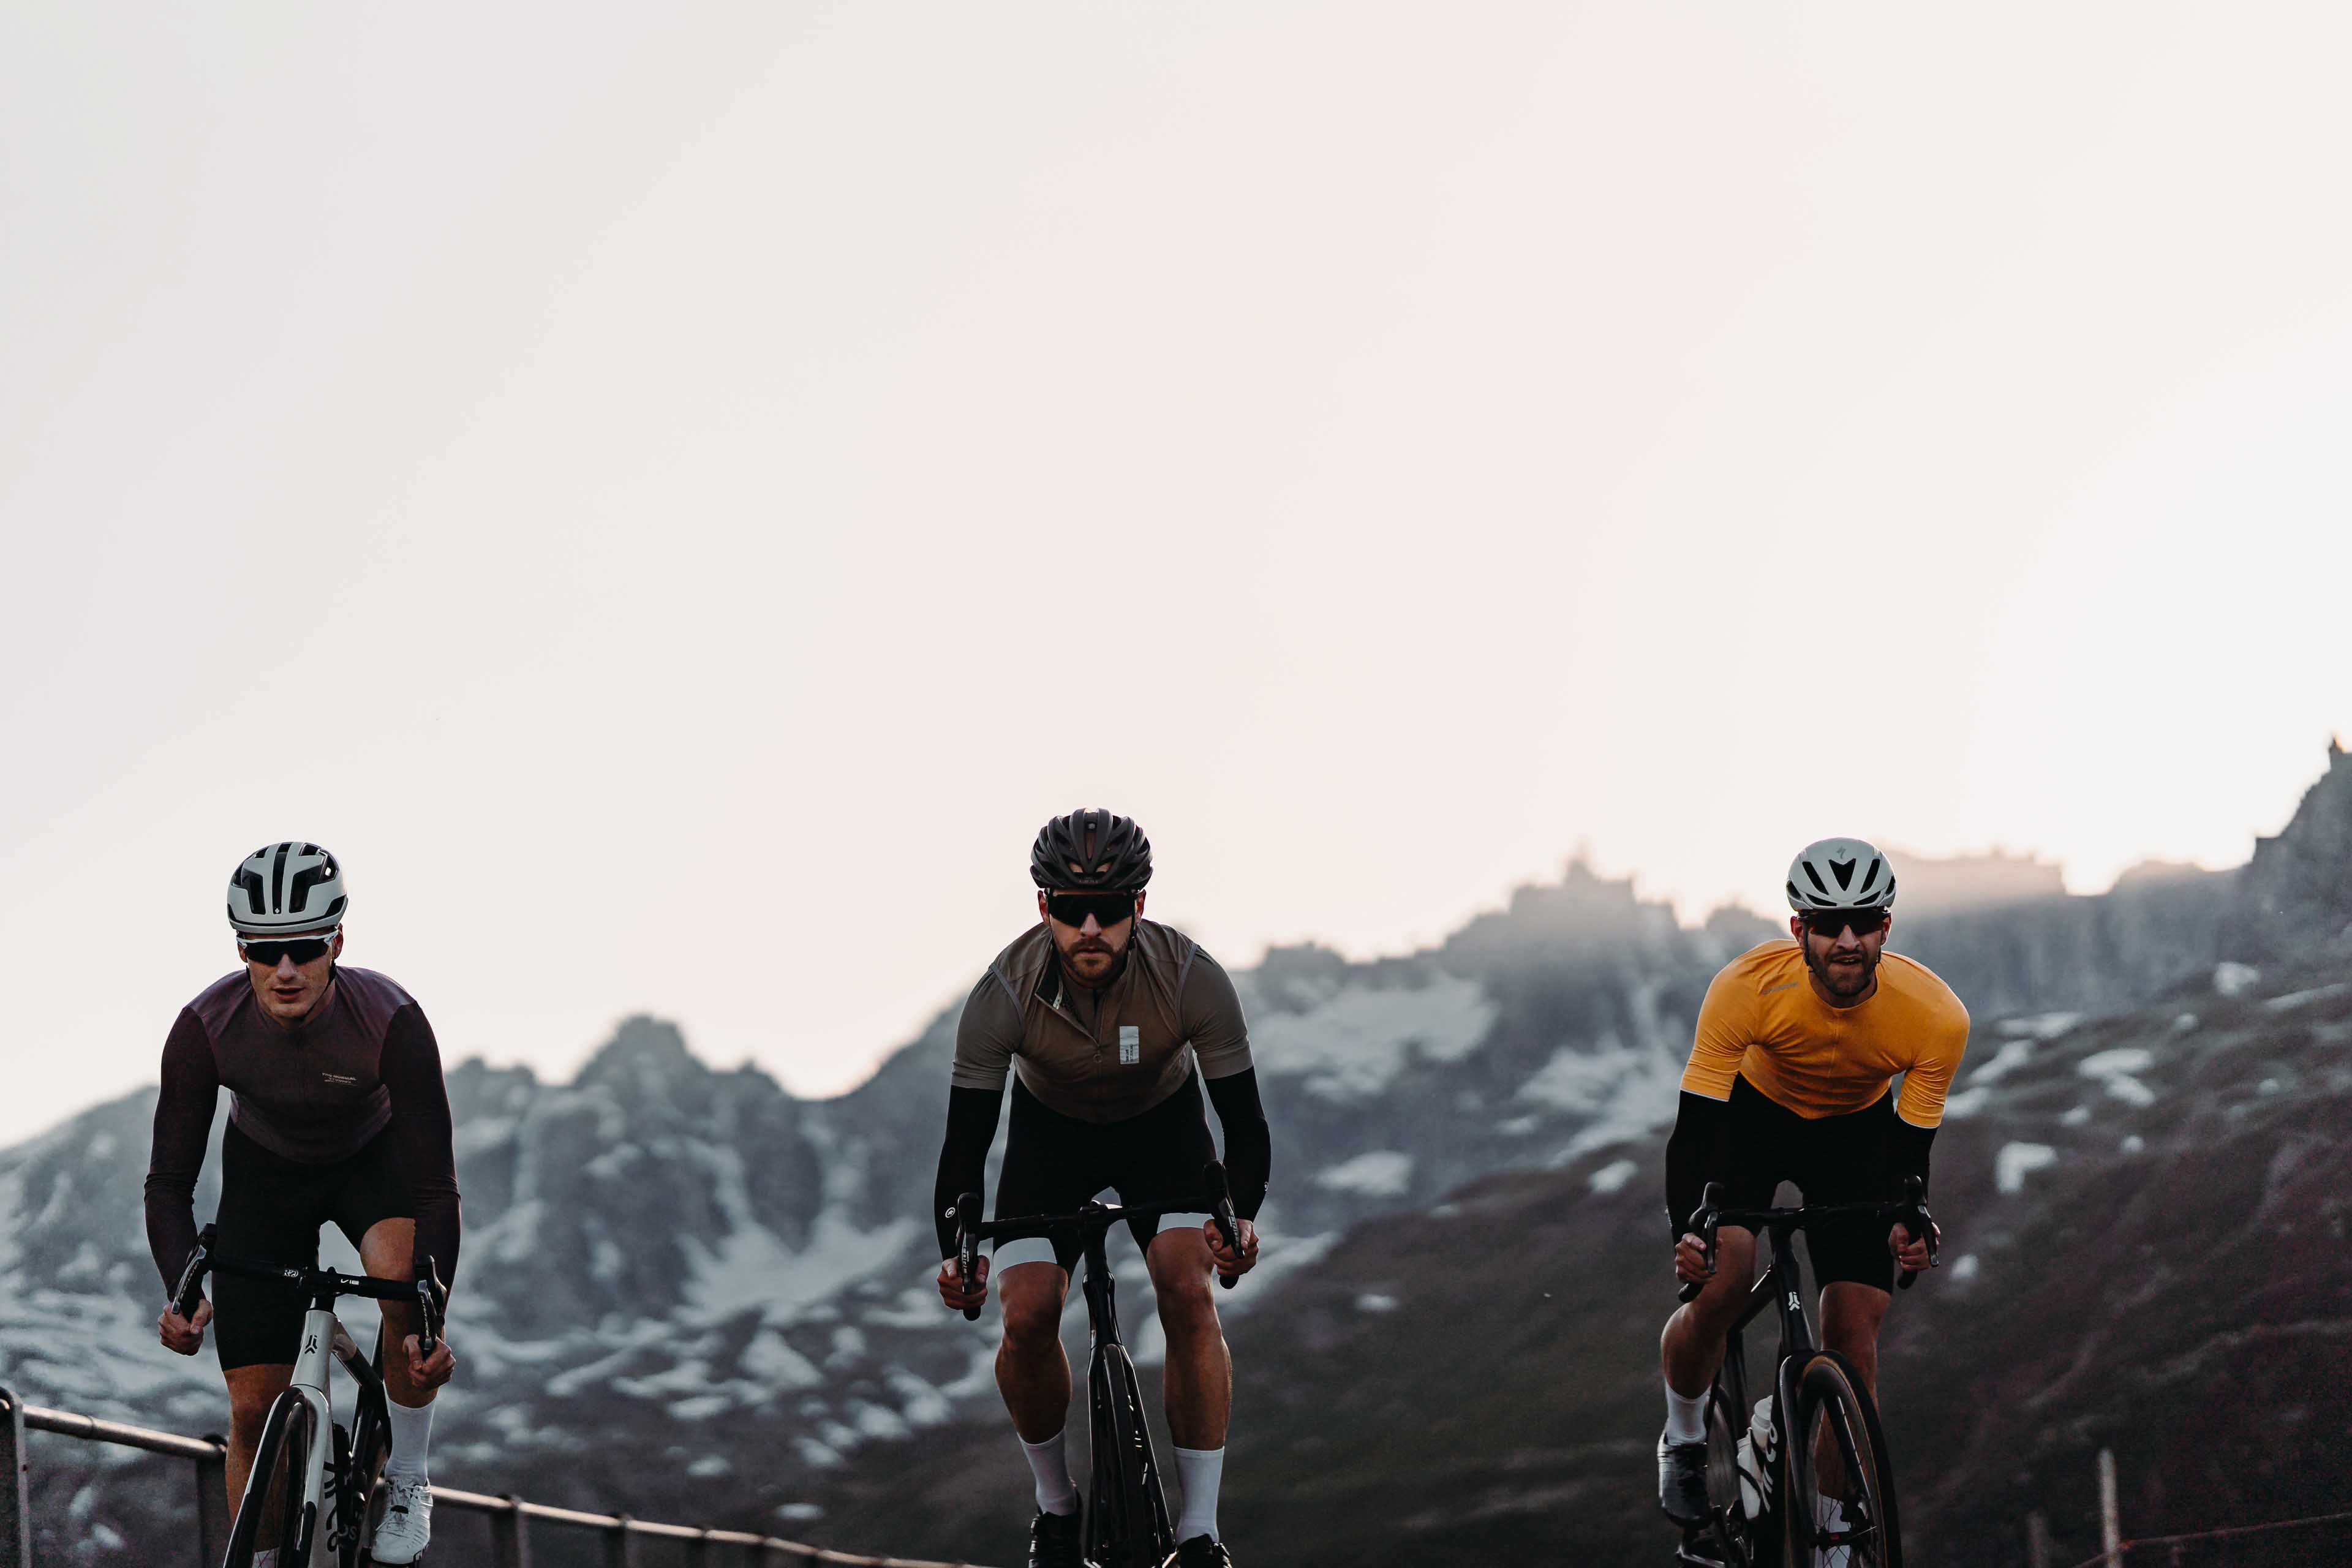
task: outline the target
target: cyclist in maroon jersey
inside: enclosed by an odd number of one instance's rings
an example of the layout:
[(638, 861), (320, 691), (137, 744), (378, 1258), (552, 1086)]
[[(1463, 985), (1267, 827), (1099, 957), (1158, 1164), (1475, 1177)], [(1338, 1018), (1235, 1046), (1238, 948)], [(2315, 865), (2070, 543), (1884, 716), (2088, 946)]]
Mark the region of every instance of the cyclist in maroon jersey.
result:
[[(169, 1290), (197, 1243), (193, 1198), (222, 1087), (231, 1091), (217, 1219), (221, 1252), (300, 1267), (314, 1257), (320, 1227), (331, 1220), (357, 1247), (368, 1274), (406, 1279), (429, 1258), (445, 1285), (454, 1278), (461, 1224), (450, 1115), (436, 1037), (416, 1002), (383, 974), (339, 965), (347, 899), (337, 860), (318, 845), (289, 840), (267, 847), (240, 862), (228, 889), (228, 910), (243, 966), (204, 990), (181, 1012), (165, 1042), (144, 1208), (152, 1255)], [(215, 1275), (214, 1293), (184, 1319), (167, 1306), (158, 1326), (162, 1343), (181, 1354), (194, 1355), (214, 1325), (232, 1405), (226, 1474), (232, 1509), (242, 1493), (266, 1414), (290, 1380), (305, 1303), (273, 1282)], [(384, 1473), (390, 1501), (372, 1550), (377, 1564), (414, 1563), (430, 1541), (430, 1494), (425, 1465), (435, 1395), (457, 1364), (446, 1338), (424, 1356), (412, 1305), (384, 1301), (384, 1373), (391, 1446)]]

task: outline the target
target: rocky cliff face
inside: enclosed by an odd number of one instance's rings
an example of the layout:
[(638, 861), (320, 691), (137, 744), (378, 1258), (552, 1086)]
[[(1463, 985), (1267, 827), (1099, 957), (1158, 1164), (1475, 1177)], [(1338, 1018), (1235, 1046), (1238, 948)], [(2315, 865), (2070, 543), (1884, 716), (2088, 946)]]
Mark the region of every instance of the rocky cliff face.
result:
[[(1241, 976), (1276, 1142), (1265, 1266), (1223, 1304), (1247, 1372), (1230, 1489), (1234, 1520), (1300, 1543), (1286, 1562), (1389, 1560), (1377, 1543), (1408, 1542), (1412, 1562), (1485, 1562), (1509, 1545), (1653, 1542), (1639, 1459), (1655, 1427), (1647, 1359), (1664, 1297), (1652, 1289), (1660, 1144), (1698, 1002), (1716, 966), (1776, 927), (1730, 912), (1693, 931), (1620, 884), (1576, 869), (1423, 953), (1366, 964), (1292, 948)], [(664, 1023), (631, 1019), (571, 1084), (468, 1062), (451, 1071), (469, 1239), (455, 1334), (467, 1371), (436, 1430), (436, 1473), (452, 1483), (659, 1516), (759, 1526), (848, 1546), (981, 1559), (1018, 1537), (1024, 1489), (989, 1379), (994, 1322), (968, 1325), (936, 1304), (929, 1205), (954, 1020), (944, 1016), (852, 1095), (803, 1102), (756, 1070), (712, 1071)], [(1972, 1228), (1955, 1267), (1905, 1309), (1921, 1426), (1898, 1447), (1987, 1479), (1999, 1456), (2035, 1450), (2074, 1464), (2073, 1433), (2156, 1417), (2172, 1388), (2215, 1398), (2201, 1372), (2118, 1405), (2111, 1379), (2059, 1377), (2052, 1360), (2127, 1372), (2143, 1342), (2095, 1326), (2123, 1297), (2061, 1289), (2048, 1259), (2083, 1255), (2084, 1215), (2147, 1214), (2149, 1225), (2113, 1232), (2153, 1251), (2085, 1262), (2101, 1290), (2149, 1278), (2168, 1184), (2193, 1184), (2200, 1227), (2227, 1226), (2224, 1200), (2250, 1205), (2246, 1244), (2216, 1252), (2221, 1310), (2328, 1316), (2332, 1276), (2261, 1272), (2267, 1237), (2333, 1237), (2325, 1133), (2352, 1104), (2335, 958), (2294, 935), (2342, 930), (2352, 776), (2338, 752), (2289, 830), (2266, 843), (2244, 879), (2147, 879), (2100, 899), (2060, 899), (1899, 923), (1895, 944), (1934, 963), (1969, 1002), (1979, 1030), (1937, 1158), (1938, 1200)], [(217, 1427), (224, 1403), (212, 1361), (172, 1358), (152, 1339), (158, 1297), (138, 1219), (151, 1096), (102, 1106), (0, 1157), (0, 1376), (38, 1401), (191, 1431)], [(46, 1562), (146, 1563), (187, 1502), (185, 1481), (60, 1439), (43, 1439), (36, 1473)], [(1928, 1415), (2025, 1394), (1937, 1381), (1928, 1345), (1968, 1339), (1969, 1367), (2036, 1365), (2054, 1392), (2019, 1426)], [(2221, 913), (2232, 896), (2260, 900), (2285, 956), (2236, 947)], [(1115, 1256), (1139, 1360), (1159, 1351), (1141, 1269)], [(2242, 1362), (2195, 1337), (2164, 1342), (2197, 1367)], [(2286, 1161), (2257, 1193), (2223, 1174)], [(2010, 1474), (2004, 1508), (2032, 1490)]]
[(2258, 840), (2253, 857), (2239, 877), (2235, 912), (2246, 928), (2247, 957), (2260, 959), (2318, 948), (2339, 953), (2352, 952), (2352, 760), (2337, 742), (2330, 744), (2327, 772), (2307, 790), (2293, 818), (2277, 837)]

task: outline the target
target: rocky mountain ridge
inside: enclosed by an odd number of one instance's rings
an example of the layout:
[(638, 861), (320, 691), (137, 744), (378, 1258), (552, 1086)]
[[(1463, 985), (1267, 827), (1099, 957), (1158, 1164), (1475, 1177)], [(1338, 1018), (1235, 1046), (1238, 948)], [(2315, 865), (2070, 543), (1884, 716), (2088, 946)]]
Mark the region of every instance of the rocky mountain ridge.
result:
[[(436, 1470), (450, 1482), (658, 1516), (756, 1524), (845, 1545), (914, 1552), (912, 1515), (992, 1519), (1013, 1471), (988, 1372), (994, 1327), (942, 1313), (930, 1291), (929, 1201), (954, 1019), (945, 1015), (849, 1096), (801, 1102), (755, 1069), (711, 1070), (667, 1024), (635, 1018), (567, 1085), (469, 1061), (450, 1073), (469, 1237), (458, 1324), (467, 1392), (443, 1415)], [(1409, 1313), (1366, 1307), (1318, 1317), (1334, 1277), (1368, 1279), (1352, 1298), (1416, 1300), (1369, 1248), (1404, 1215), (1438, 1216), (1492, 1190), (1599, 1202), (1630, 1237), (1656, 1229), (1655, 1158), (1698, 1001), (1716, 966), (1774, 928), (1731, 910), (1692, 931), (1624, 885), (1575, 868), (1420, 954), (1359, 964), (1314, 948), (1279, 950), (1239, 977), (1277, 1142), (1265, 1268), (1228, 1301), (1235, 1345), (1264, 1366), (1276, 1405), (1313, 1412), (1330, 1359)], [(1895, 941), (1951, 979), (1980, 1022), (1947, 1143), (1964, 1146), (1972, 1089), (1985, 1108), (2043, 1037), (2053, 1013), (2126, 1015), (2194, 992), (2199, 1014), (2294, 995), (2276, 977), (2328, 955), (2351, 838), (2352, 769), (2333, 751), (2327, 773), (2246, 871), (2127, 883), (2112, 893), (1900, 921)], [(154, 1286), (137, 1216), (150, 1096), (129, 1096), (0, 1154), (0, 1377), (44, 1402), (191, 1431), (217, 1426), (222, 1399), (212, 1361), (173, 1358), (153, 1343)], [(138, 1465), (47, 1439), (38, 1478), (47, 1562), (133, 1563), (185, 1502), (184, 1487), (140, 1484)], [(1157, 1351), (1139, 1267), (1120, 1270), (1140, 1358)], [(1511, 1336), (1452, 1350), (1463, 1380), (1511, 1375), (1491, 1360)], [(1307, 1416), (1235, 1441), (1316, 1445)], [(2149, 1070), (2116, 1068), (2093, 1087), (2126, 1100)], [(2264, 911), (2263, 946), (2236, 951), (2252, 908)], [(912, 1464), (916, 1454), (969, 1454), (970, 1470)], [(1236, 1519), (1253, 1508), (1253, 1481), (1235, 1487)]]

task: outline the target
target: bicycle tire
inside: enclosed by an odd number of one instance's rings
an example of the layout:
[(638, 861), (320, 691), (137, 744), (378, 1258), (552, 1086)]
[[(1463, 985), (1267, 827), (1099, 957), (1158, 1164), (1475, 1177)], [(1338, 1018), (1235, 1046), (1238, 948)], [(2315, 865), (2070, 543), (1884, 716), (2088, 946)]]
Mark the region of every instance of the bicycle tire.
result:
[(256, 1552), (276, 1545), (278, 1568), (309, 1568), (312, 1532), (304, 1494), (315, 1419), (310, 1405), (299, 1393), (289, 1389), (279, 1395), (268, 1413), (224, 1559), (224, 1568), (251, 1568)]
[(1091, 1486), (1087, 1532), (1087, 1560), (1097, 1568), (1160, 1568), (1176, 1548), (1136, 1372), (1125, 1348), (1115, 1343), (1097, 1346), (1089, 1373)]
[[(381, 1477), (387, 1458), (388, 1434), (381, 1411), (363, 1394), (355, 1415), (347, 1453), (341, 1458), (329, 1539), (335, 1568), (360, 1568), (372, 1561), (366, 1550), (382, 1509)], [(343, 1430), (337, 1426), (339, 1440)]]
[(1748, 1417), (1743, 1351), (1735, 1338), (1709, 1391), (1706, 1422), (1707, 1436), (1707, 1491), (1710, 1519), (1704, 1531), (1719, 1552), (1726, 1568), (1761, 1568), (1741, 1492), (1738, 1458), (1738, 1443), (1748, 1432)]
[(1817, 1433), (1830, 1431), (1848, 1475), (1844, 1490), (1853, 1495), (1839, 1499), (1845, 1516), (1850, 1568), (1902, 1568), (1898, 1508), (1883, 1430), (1874, 1401), (1852, 1363), (1835, 1352), (1822, 1350), (1783, 1372), (1783, 1435), (1781, 1512), (1787, 1561), (1795, 1568), (1813, 1568), (1817, 1486), (1814, 1454)]

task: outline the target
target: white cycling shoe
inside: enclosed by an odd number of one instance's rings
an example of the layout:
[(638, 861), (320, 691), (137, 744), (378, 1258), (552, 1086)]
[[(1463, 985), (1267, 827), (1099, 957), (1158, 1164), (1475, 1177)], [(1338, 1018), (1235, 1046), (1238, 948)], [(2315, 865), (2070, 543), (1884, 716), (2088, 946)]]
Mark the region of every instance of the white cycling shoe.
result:
[(404, 1565), (417, 1563), (430, 1541), (432, 1503), (429, 1484), (422, 1479), (392, 1479), (387, 1480), (388, 1501), (385, 1512), (375, 1531), (371, 1554), (375, 1564)]

